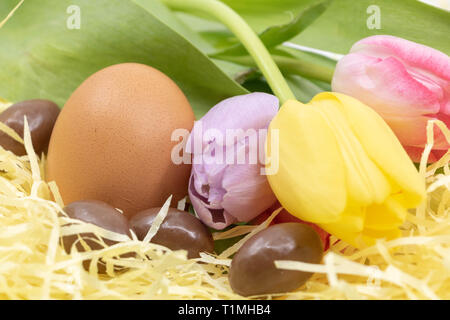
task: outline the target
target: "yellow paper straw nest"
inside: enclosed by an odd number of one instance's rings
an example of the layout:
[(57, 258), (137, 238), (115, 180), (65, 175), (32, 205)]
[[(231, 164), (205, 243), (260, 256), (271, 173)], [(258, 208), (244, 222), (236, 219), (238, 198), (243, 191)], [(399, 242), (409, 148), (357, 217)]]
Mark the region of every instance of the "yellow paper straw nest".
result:
[[(218, 256), (203, 254), (201, 258), (188, 260), (184, 251), (173, 251), (148, 241), (157, 230), (158, 223), (154, 224), (145, 242), (113, 233), (88, 224), (70, 219), (61, 211), (63, 206), (55, 184), (45, 182), (44, 171), (45, 157), (38, 158), (34, 153), (26, 125), (24, 142), (29, 155), (18, 157), (0, 147), (0, 299), (239, 299), (243, 298), (233, 293), (228, 283), (227, 272), (231, 255), (251, 236), (266, 227), (279, 211), (274, 212), (269, 219), (259, 226), (240, 226), (213, 236), (218, 240), (248, 234), (243, 239)], [(295, 292), (282, 295), (255, 298), (274, 299), (450, 299), (450, 171), (449, 167), (450, 151), (434, 165), (426, 167), (426, 161), (433, 142), (433, 126), (438, 125), (450, 142), (450, 132), (442, 122), (429, 122), (428, 145), (423, 156), (420, 170), (427, 183), (428, 197), (423, 206), (411, 212), (403, 227), (404, 237), (391, 241), (379, 241), (375, 246), (361, 250), (355, 249), (342, 242), (334, 243), (325, 256), (323, 263), (318, 265), (284, 261), (277, 262), (278, 267), (316, 272), (314, 276), (301, 288)], [(66, 254), (60, 243), (60, 236), (89, 231), (120, 242), (116, 245), (97, 251), (77, 252), (74, 246), (71, 254)], [(96, 262), (100, 258), (106, 262), (108, 275), (97, 276), (97, 263), (92, 263), (89, 272), (83, 270), (82, 261), (90, 258)], [(158, 216), (156, 221), (162, 221), (167, 211), (168, 201)], [(127, 267), (128, 271), (115, 273), (112, 265)], [(135, 253), (134, 257), (122, 258), (118, 256), (130, 252)], [(0, 109), (8, 107), (0, 102)], [(0, 130), (10, 132), (1, 125)]]

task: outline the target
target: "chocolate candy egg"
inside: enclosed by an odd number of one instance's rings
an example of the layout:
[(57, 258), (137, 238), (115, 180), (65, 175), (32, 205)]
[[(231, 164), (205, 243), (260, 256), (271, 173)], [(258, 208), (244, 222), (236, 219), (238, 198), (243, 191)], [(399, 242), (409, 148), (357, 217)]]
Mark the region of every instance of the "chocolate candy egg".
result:
[[(212, 236), (208, 229), (203, 225), (201, 221), (189, 213), (172, 208), (169, 208), (167, 215), (151, 242), (162, 245), (173, 250), (178, 250), (183, 249), (188, 251), (188, 258), (193, 258), (200, 257), (199, 252), (213, 252), (214, 248), (214, 244)], [(130, 219), (130, 226), (140, 240), (144, 239), (161, 208), (153, 208), (140, 212)]]
[[(8, 108), (0, 114), (0, 122), (2, 122), (18, 133), (23, 139), (24, 127), (24, 116), (26, 116), (29, 128), (34, 149), (37, 154), (47, 151), (50, 138), (53, 128), (60, 111), (59, 107), (50, 100), (34, 99), (36, 100), (28, 100), (16, 103)], [(0, 132), (0, 145), (4, 148), (14, 153), (19, 156), (25, 155), (26, 151), (23, 144), (18, 142), (3, 132)]]
[(248, 296), (281, 293), (289, 292), (298, 288), (308, 280), (312, 274), (306, 272), (277, 269), (273, 261), (280, 260), (288, 260), (305, 262), (310, 263), (320, 263), (323, 254), (322, 243), (318, 234), (309, 226), (297, 223), (284, 223), (272, 226), (258, 233), (249, 239), (240, 249), (232, 259), (229, 275), (229, 281), (233, 291), (243, 296)]
[[(93, 200), (86, 200), (82, 201), (78, 201), (68, 204), (63, 210), (70, 218), (80, 220), (100, 227), (106, 230), (112, 231), (120, 234), (129, 235), (129, 224), (127, 219), (115, 208), (101, 201)], [(101, 240), (107, 245), (112, 245), (116, 243), (115, 241), (106, 238), (100, 239), (93, 233), (81, 233), (80, 236), (92, 250), (99, 250), (105, 247), (98, 242)], [(77, 242), (75, 245), (78, 251), (81, 252), (85, 251), (82, 244), (78, 240), (78, 235), (71, 235), (69, 236), (63, 236), (62, 240), (64, 248), (67, 253), (70, 253), (75, 242)], [(104, 263), (99, 260), (98, 267), (98, 273), (106, 273), (106, 267)], [(83, 261), (83, 265), (86, 270), (89, 270), (90, 260)]]
[(108, 203), (130, 216), (147, 208), (161, 206), (171, 194), (175, 203), (186, 195), (190, 169), (190, 164), (175, 164), (171, 156), (172, 150), (180, 141), (172, 141), (172, 135), (177, 128), (188, 132), (193, 128), (194, 116), (191, 106), (183, 93), (173, 81), (161, 72), (149, 66), (133, 63), (126, 63), (108, 67), (92, 75), (79, 86), (67, 101), (55, 125), (49, 146), (47, 176), (49, 181), (56, 181), (64, 202), (68, 203), (82, 199), (97, 199)]

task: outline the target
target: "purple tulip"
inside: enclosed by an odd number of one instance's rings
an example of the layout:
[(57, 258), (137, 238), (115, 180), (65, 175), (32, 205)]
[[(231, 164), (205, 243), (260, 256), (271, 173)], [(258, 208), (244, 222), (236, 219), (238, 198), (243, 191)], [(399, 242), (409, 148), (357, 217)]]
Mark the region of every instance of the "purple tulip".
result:
[(203, 118), (195, 122), (194, 127), (187, 142), (188, 152), (192, 153), (193, 164), (189, 185), (189, 196), (196, 212), (199, 217), (206, 225), (220, 230), (235, 222), (246, 222), (254, 218), (272, 205), (276, 200), (265, 175), (261, 173), (264, 166), (264, 148), (268, 125), (278, 111), (279, 102), (275, 96), (263, 93), (252, 93), (246, 95), (238, 96), (227, 99), (214, 106)]

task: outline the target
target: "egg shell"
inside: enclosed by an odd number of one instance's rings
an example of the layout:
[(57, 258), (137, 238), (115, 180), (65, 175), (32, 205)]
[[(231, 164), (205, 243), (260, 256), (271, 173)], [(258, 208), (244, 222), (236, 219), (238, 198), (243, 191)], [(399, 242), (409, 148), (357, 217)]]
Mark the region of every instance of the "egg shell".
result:
[(126, 63), (111, 66), (101, 70), (91, 76), (80, 85), (67, 101), (55, 125), (50, 141), (47, 166), (47, 180), (56, 182), (64, 202), (68, 203), (84, 199), (93, 199), (106, 202), (123, 211), (128, 217), (147, 208), (161, 206), (172, 193), (174, 202), (182, 199), (187, 193), (187, 187), (191, 166), (187, 164), (175, 165), (171, 159), (171, 150), (180, 141), (171, 141), (172, 132), (176, 129), (193, 129), (194, 115), (188, 100), (180, 89), (171, 79), (161, 72), (151, 67), (135, 63)]

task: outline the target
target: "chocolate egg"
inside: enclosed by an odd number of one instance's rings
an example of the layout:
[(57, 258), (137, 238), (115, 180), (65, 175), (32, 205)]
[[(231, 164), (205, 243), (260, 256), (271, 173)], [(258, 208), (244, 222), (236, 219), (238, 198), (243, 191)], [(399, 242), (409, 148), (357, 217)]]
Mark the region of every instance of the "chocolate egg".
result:
[(187, 132), (193, 128), (194, 116), (191, 106), (183, 93), (173, 81), (161, 72), (149, 66), (133, 63), (126, 63), (108, 67), (95, 73), (80, 85), (67, 101), (55, 125), (49, 146), (47, 176), (49, 181), (56, 181), (63, 199), (67, 203), (83, 199), (98, 199), (124, 211), (128, 217), (149, 207), (161, 206), (170, 195), (174, 195), (174, 201), (182, 199), (187, 193), (190, 165), (186, 164), (175, 164), (171, 158), (172, 150), (180, 141), (171, 141), (171, 136), (174, 130), (183, 129)]
[(288, 260), (312, 263), (320, 263), (323, 255), (322, 242), (317, 232), (307, 225), (296, 223), (284, 223), (272, 226), (258, 233), (249, 239), (238, 251), (232, 260), (229, 275), (229, 281), (233, 291), (244, 296), (248, 296), (281, 293), (289, 292), (298, 288), (308, 280), (312, 274), (306, 272), (277, 269), (273, 261), (280, 260)]
[[(169, 208), (167, 215), (152, 240), (153, 243), (159, 244), (173, 250), (178, 250), (183, 249), (188, 251), (188, 258), (193, 258), (200, 257), (199, 252), (213, 252), (214, 248), (214, 244), (212, 236), (207, 227), (198, 219), (189, 213), (172, 208)], [(154, 220), (161, 208), (151, 208), (137, 214), (130, 219), (130, 227), (135, 233), (139, 240), (143, 240), (147, 234)]]
[[(26, 116), (34, 149), (39, 156), (43, 152), (47, 152), (47, 149), (54, 125), (60, 111), (59, 107), (51, 101), (38, 99), (28, 100), (16, 103), (8, 108), (0, 114), (0, 121), (7, 125), (23, 138), (24, 128), (24, 116)], [(18, 142), (5, 133), (0, 131), (0, 145), (4, 148), (14, 153), (19, 156), (25, 155), (26, 151), (24, 145)]]
[[(68, 204), (63, 210), (70, 218), (80, 220), (119, 234), (129, 235), (129, 224), (127, 219), (115, 208), (101, 201), (93, 200), (84, 200), (82, 201), (78, 201)], [(104, 238), (100, 239), (93, 233), (81, 233), (79, 235), (91, 250), (99, 250), (105, 247), (98, 242), (101, 240), (107, 245), (113, 245), (117, 243), (112, 240)], [(62, 241), (64, 248), (67, 253), (70, 253), (74, 244), (79, 252), (85, 251), (84, 247), (78, 240), (78, 235), (71, 235), (67, 236), (63, 236)], [(97, 267), (99, 273), (106, 273), (106, 265), (100, 260)], [(86, 270), (89, 270), (90, 260), (83, 261), (83, 265)]]

